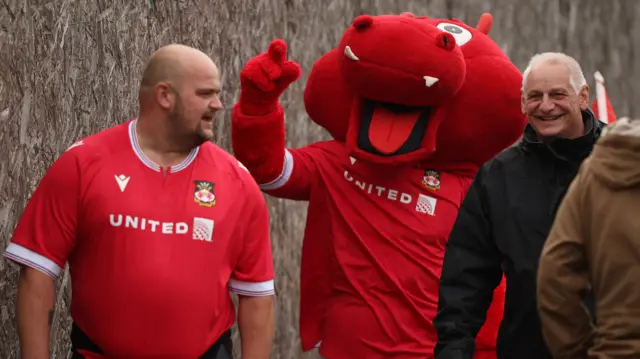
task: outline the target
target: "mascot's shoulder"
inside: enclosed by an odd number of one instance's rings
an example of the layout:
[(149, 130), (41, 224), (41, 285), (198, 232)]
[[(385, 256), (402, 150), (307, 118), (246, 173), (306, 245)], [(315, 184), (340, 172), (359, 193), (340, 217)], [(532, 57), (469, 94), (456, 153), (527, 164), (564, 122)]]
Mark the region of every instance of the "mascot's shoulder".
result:
[(346, 145), (344, 142), (331, 139), (329, 140), (323, 140), (312, 143), (300, 148), (288, 149), (291, 152), (299, 152), (318, 160), (322, 158), (327, 160), (334, 159), (339, 159), (348, 157), (348, 150)]

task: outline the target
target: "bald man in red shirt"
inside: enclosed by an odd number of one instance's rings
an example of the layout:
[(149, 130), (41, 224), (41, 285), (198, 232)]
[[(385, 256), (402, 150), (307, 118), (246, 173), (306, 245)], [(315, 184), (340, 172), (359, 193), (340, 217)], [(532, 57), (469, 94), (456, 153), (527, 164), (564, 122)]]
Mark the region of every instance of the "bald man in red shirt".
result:
[(17, 319), (22, 358), (50, 358), (48, 317), (54, 306), (55, 281), (68, 261), (73, 289), (71, 308), (73, 322), (72, 343), (75, 358), (130, 358), (134, 357), (199, 358), (231, 358), (230, 329), (235, 320), (235, 309), (229, 291), (239, 295), (238, 321), (244, 359), (269, 357), (273, 331), (274, 272), (270, 242), (268, 210), (258, 186), (243, 166), (230, 155), (212, 143), (214, 116), (221, 108), (219, 71), (211, 59), (200, 51), (181, 45), (170, 45), (160, 49), (151, 58), (144, 72), (140, 89), (140, 112), (137, 118), (85, 138), (70, 146), (47, 171), (29, 201), (4, 254), (7, 258), (22, 265), (18, 286)]

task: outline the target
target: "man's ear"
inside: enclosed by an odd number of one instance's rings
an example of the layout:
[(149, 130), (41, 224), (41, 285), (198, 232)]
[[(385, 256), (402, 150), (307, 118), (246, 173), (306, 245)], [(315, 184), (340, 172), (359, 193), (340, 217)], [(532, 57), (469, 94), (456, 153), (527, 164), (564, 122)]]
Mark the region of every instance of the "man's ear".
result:
[(521, 91), (521, 110), (523, 114), (526, 114), (526, 109), (525, 96), (524, 92)]
[(154, 88), (154, 95), (156, 101), (160, 107), (166, 110), (170, 110), (173, 106), (175, 101), (175, 97), (173, 93), (172, 89), (170, 85), (164, 82), (159, 82)]
[(586, 110), (589, 106), (589, 87), (586, 83), (581, 89), (578, 95), (579, 95), (579, 102), (581, 110)]

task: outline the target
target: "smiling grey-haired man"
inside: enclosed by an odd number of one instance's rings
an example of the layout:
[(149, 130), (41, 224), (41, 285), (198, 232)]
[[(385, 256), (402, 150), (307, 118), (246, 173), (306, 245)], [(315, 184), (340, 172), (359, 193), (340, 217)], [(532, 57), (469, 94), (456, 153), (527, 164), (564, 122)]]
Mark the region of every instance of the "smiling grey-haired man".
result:
[(477, 174), (462, 205), (447, 245), (440, 285), (439, 308), (434, 322), (439, 338), (435, 351), (436, 359), (472, 359), (475, 337), (482, 325), (491, 302), (493, 290), (499, 283), (504, 272), (507, 279), (507, 290), (504, 315), (498, 339), (497, 352), (498, 359), (539, 359), (552, 358), (543, 338), (536, 305), (536, 281), (539, 257), (552, 224), (558, 206), (582, 162), (590, 153), (604, 126), (588, 107), (589, 89), (579, 64), (573, 58), (561, 53), (542, 53), (533, 57), (523, 74), (522, 99), (522, 110), (527, 116), (529, 122), (520, 141), (485, 164)]

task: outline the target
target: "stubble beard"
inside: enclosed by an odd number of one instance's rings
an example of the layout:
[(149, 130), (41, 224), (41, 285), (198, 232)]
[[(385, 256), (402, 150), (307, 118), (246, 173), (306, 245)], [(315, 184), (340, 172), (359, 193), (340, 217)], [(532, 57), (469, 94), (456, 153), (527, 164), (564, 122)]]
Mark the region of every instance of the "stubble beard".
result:
[(187, 128), (185, 125), (187, 121), (182, 104), (178, 102), (173, 110), (169, 114), (169, 121), (173, 129), (173, 133), (177, 141), (185, 146), (189, 146), (190, 149), (197, 147), (208, 140), (207, 136), (200, 128), (196, 128), (195, 130)]

